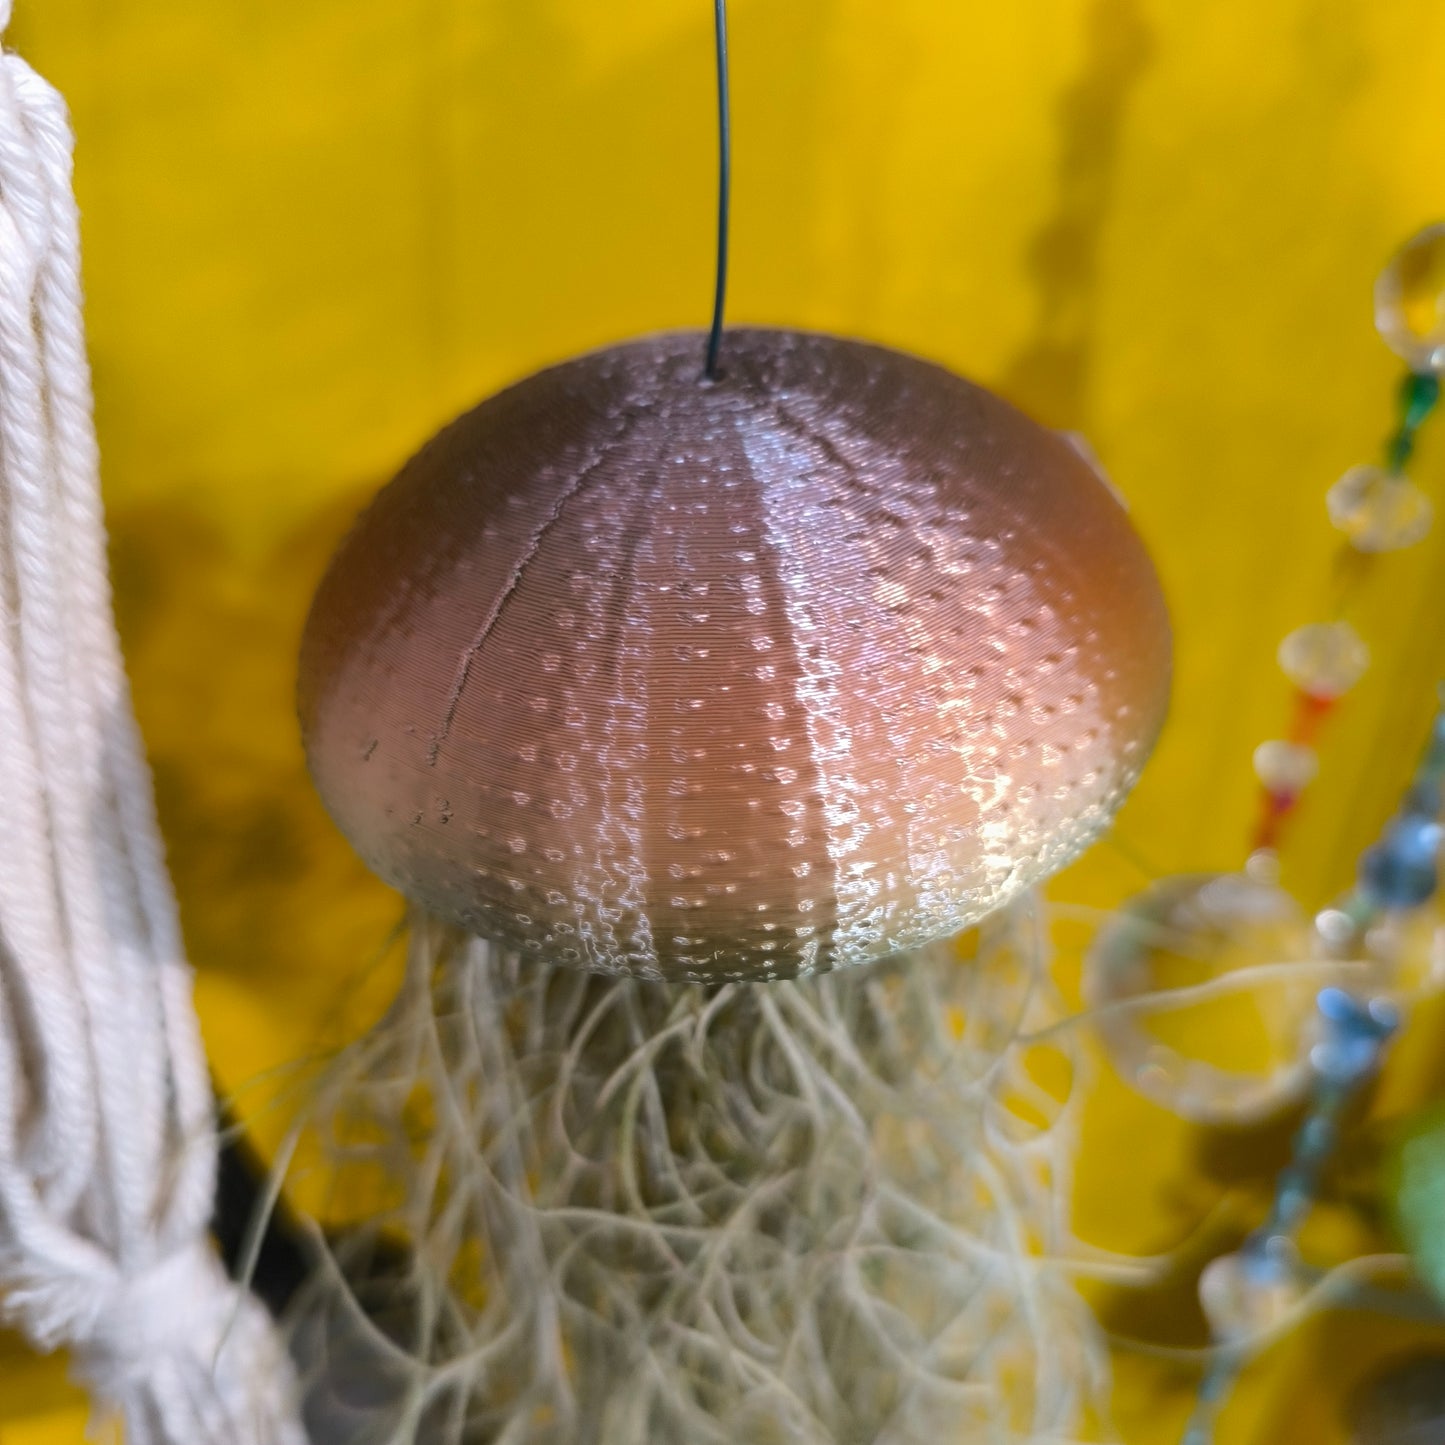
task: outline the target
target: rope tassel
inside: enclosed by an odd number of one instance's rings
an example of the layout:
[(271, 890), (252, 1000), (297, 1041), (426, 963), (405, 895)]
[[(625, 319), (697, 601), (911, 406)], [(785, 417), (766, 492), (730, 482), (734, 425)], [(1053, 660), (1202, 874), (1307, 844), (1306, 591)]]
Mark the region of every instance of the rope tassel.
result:
[[(216, 1165), (213, 1108), (178, 925), (112, 618), (79, 287), (77, 214), (71, 186), (71, 134), (63, 99), (17, 56), (0, 54), (0, 809), (6, 830), (0, 848), (0, 1314), (42, 1348), (70, 1347), (101, 1408), (120, 1413), (130, 1445), (302, 1445), (287, 1361), (258, 1305), (227, 1280), (205, 1237)], [(11, 8), (0, 0), (0, 30)]]

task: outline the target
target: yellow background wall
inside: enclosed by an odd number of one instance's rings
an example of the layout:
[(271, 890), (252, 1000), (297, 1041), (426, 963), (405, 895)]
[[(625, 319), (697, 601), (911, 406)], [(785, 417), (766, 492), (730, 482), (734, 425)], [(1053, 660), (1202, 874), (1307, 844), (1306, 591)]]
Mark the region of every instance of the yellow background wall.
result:
[[(211, 1054), (227, 1089), (314, 1050), (346, 979), (376, 952), (398, 909), (333, 834), (304, 780), (290, 702), (295, 645), (323, 560), (363, 500), (432, 429), (485, 393), (546, 361), (638, 331), (703, 322), (710, 294), (713, 161), (710, 6), (698, 0), (18, 0), (8, 42), (67, 93), (75, 115), (91, 333), (120, 622), (148, 741)], [(1175, 614), (1179, 669), (1171, 727), (1119, 830), (1130, 851), (1162, 871), (1238, 863), (1253, 802), (1249, 752), (1283, 726), (1286, 690), (1272, 659), (1278, 637), (1323, 610), (1333, 546), (1321, 496), (1346, 465), (1373, 458), (1388, 426), (1397, 365), (1372, 334), (1370, 288), (1396, 242), (1445, 211), (1445, 9), (1435, 0), (733, 0), (736, 148), (733, 319), (833, 329), (920, 351), (996, 388), (1047, 422), (1084, 432), (1123, 491), (1158, 562)], [(1431, 712), (1431, 681), (1445, 671), (1445, 526), (1420, 548), (1385, 559), (1365, 588), (1356, 618), (1376, 661), (1328, 737), (1321, 778), (1285, 857), (1288, 876), (1313, 903), (1348, 881), (1350, 859), (1386, 814)], [(1080, 1180), (1081, 1226), (1111, 1248), (1159, 1249), (1185, 1235), (1224, 1186), (1203, 1142), (1105, 1077), (1097, 1084)], [(1229, 1423), (1229, 1440), (1325, 1440), (1345, 1370), (1402, 1337), (1399, 1324), (1348, 1332), (1327, 1321), (1251, 1383)], [(0, 1358), (0, 1441), (78, 1441), (81, 1415), (56, 1370)], [(1187, 1372), (1121, 1353), (1118, 1420), (1130, 1441), (1174, 1440), (1187, 1402)], [(1202, 1339), (1184, 1288), (1126, 1312), (1131, 1329), (1188, 1344)], [(1064, 896), (1111, 902), (1140, 880), (1107, 845), (1059, 888)], [(1445, 423), (1427, 436), (1416, 472), (1445, 511)], [(1321, 1397), (1317, 1424), (1277, 1413), (1305, 1388)], [(1394, 1088), (1406, 1103), (1430, 1082), (1418, 1069)], [(1267, 1173), (1283, 1145), (1254, 1141)]]

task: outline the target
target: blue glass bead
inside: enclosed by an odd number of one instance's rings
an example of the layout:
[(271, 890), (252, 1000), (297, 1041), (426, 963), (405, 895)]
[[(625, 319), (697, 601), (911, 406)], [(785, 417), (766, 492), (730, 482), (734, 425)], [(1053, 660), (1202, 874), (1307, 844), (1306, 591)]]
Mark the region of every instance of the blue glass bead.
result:
[(1382, 997), (1361, 999), (1339, 987), (1329, 986), (1321, 989), (1316, 999), (1316, 1008), (1332, 1030), (1364, 1034), (1383, 1039), (1393, 1033), (1399, 1024), (1399, 1012), (1390, 1000)]
[(1386, 1040), (1399, 1029), (1401, 1022), (1400, 1008), (1394, 1000), (1386, 996), (1371, 997), (1366, 1003), (1365, 1009), (1378, 1036), (1382, 1041)]
[(1325, 1036), (1311, 1051), (1311, 1061), (1317, 1073), (1328, 1083), (1341, 1086), (1353, 1085), (1376, 1067), (1385, 1042), (1398, 1026), (1398, 1013), (1386, 999), (1361, 1000), (1338, 988), (1326, 987), (1317, 996), (1317, 1009), (1326, 1023)]
[(1372, 1071), (1379, 1057), (1380, 1045), (1377, 1040), (1360, 1038), (1330, 1040), (1316, 1044), (1310, 1053), (1311, 1062), (1319, 1075), (1330, 1082), (1338, 1084), (1352, 1084)]
[(1428, 769), (1445, 766), (1445, 710), (1435, 716), (1426, 746), (1424, 767)]
[(1322, 1160), (1332, 1151), (1338, 1136), (1337, 1128), (1333, 1121), (1321, 1116), (1314, 1116), (1303, 1125), (1296, 1140), (1296, 1155), (1299, 1160), (1313, 1163)]
[[(1290, 1228), (1298, 1222), (1307, 1210), (1312, 1201), (1312, 1195), (1307, 1183), (1301, 1179), (1287, 1178), (1280, 1181), (1274, 1208), (1276, 1216)], [(1321, 1163), (1327, 1155), (1322, 1152), (1319, 1157)]]
[(1359, 883), (1372, 902), (1383, 908), (1412, 908), (1427, 902), (1435, 892), (1438, 881), (1438, 860), (1443, 828), (1437, 819), (1427, 814), (1407, 813), (1398, 817), (1390, 824), (1380, 842), (1366, 851), (1360, 862)]
[(1405, 793), (1401, 810), (1403, 814), (1431, 818), (1438, 816), (1445, 807), (1445, 768), (1439, 771), (1422, 769)]
[(1277, 1235), (1255, 1236), (1246, 1240), (1238, 1253), (1241, 1276), (1250, 1283), (1257, 1285), (1277, 1284), (1287, 1279), (1294, 1271), (1295, 1256), (1293, 1243), (1288, 1237)]

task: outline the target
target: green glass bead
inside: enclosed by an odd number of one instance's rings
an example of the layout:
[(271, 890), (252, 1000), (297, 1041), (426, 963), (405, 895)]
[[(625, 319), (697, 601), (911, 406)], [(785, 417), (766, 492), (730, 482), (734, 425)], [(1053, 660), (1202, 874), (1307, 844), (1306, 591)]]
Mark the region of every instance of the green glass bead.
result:
[(1412, 372), (1406, 376), (1399, 389), (1398, 403), (1400, 418), (1398, 429), (1386, 445), (1386, 462), (1389, 470), (1398, 474), (1403, 469), (1413, 452), (1418, 431), (1438, 402), (1440, 391), (1440, 380), (1434, 373)]
[(1401, 383), (1399, 391), (1399, 402), (1402, 427), (1414, 430), (1420, 426), (1438, 403), (1441, 388), (1440, 377), (1435, 372), (1410, 372)]

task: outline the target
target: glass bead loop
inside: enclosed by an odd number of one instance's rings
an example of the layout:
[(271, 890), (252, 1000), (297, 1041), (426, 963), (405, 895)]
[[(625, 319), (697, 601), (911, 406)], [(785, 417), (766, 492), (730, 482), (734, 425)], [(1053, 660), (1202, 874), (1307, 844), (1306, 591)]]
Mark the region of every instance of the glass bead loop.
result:
[(1168, 876), (1126, 902), (1100, 931), (1085, 959), (1084, 992), (1101, 1040), (1117, 1071), (1138, 1091), (1182, 1118), (1211, 1126), (1268, 1118), (1297, 1101), (1312, 1079), (1307, 1053), (1319, 1034), (1315, 981), (1307, 973), (1298, 984), (1282, 982), (1246, 1004), (1238, 994), (1254, 1042), (1246, 1053), (1217, 1050), (1213, 1030), (1198, 1031), (1185, 1050), (1174, 1045), (1175, 1032), (1156, 1033), (1154, 1018), (1181, 1017), (1166, 1000), (1171, 991), (1223, 980), (1228, 974), (1266, 962), (1310, 957), (1312, 929), (1293, 900), (1278, 887), (1239, 873)]

